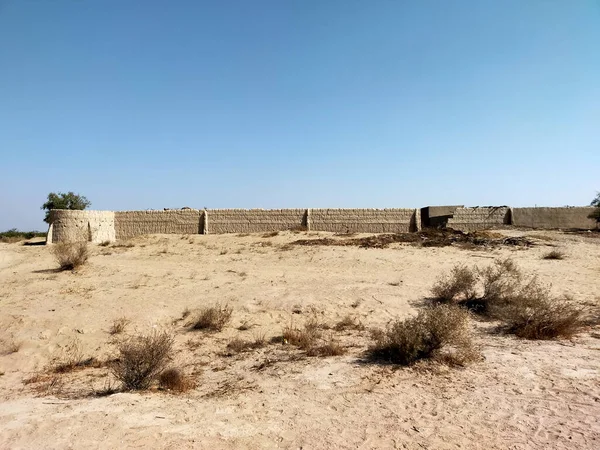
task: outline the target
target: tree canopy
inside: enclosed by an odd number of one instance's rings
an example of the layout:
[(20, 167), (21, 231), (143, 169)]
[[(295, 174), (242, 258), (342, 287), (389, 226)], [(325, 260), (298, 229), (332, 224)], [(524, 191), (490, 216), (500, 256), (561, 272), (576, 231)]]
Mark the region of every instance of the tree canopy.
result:
[(83, 210), (90, 206), (91, 202), (84, 196), (72, 192), (64, 193), (52, 193), (54, 192), (48, 194), (47, 201), (42, 205), (41, 209), (47, 211), (44, 220), (45, 222), (49, 223), (50, 210), (54, 209)]

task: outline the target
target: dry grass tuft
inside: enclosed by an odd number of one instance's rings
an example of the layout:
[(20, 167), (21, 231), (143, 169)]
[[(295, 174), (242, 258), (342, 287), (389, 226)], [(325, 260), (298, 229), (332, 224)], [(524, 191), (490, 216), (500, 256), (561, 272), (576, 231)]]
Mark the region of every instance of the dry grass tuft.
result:
[(118, 348), (119, 353), (119, 357), (112, 367), (112, 372), (116, 379), (122, 383), (125, 390), (143, 390), (148, 389), (155, 380), (163, 371), (172, 358), (173, 347), (174, 339), (168, 332), (154, 332), (150, 334), (133, 337), (125, 341), (121, 342)]
[(123, 317), (116, 319), (109, 330), (109, 334), (114, 335), (123, 333), (125, 329), (130, 322), (130, 320), (124, 317)]
[(553, 250), (543, 255), (542, 259), (547, 260), (562, 260), (564, 259), (566, 255), (562, 252), (558, 250)]
[(233, 309), (227, 305), (222, 306), (218, 304), (214, 306), (201, 309), (193, 323), (192, 329), (197, 330), (217, 331), (221, 331), (231, 319)]
[(240, 353), (245, 352), (264, 347), (266, 344), (266, 340), (264, 335), (259, 335), (255, 337), (254, 341), (248, 341), (243, 339), (237, 338), (232, 339), (227, 345), (227, 349), (231, 351), (236, 353)]
[(476, 285), (478, 280), (476, 272), (463, 265), (458, 264), (453, 267), (449, 276), (442, 276), (431, 289), (433, 297), (438, 301), (444, 303), (453, 303), (460, 300), (464, 300), (469, 301), (476, 297)]
[(320, 345), (316, 345), (307, 349), (306, 356), (317, 356), (321, 357), (334, 356), (338, 356), (342, 355), (346, 353), (346, 349), (342, 346), (332, 337), (324, 343)]
[(54, 245), (53, 252), (61, 270), (73, 270), (81, 266), (87, 262), (89, 255), (89, 251), (86, 242), (62, 242)]
[(429, 359), (453, 365), (463, 365), (480, 357), (473, 345), (469, 325), (469, 313), (465, 310), (452, 305), (438, 305), (423, 310), (415, 317), (393, 323), (384, 331), (375, 332), (373, 336), (375, 343), (369, 348), (368, 352), (371, 359), (384, 361), (402, 365), (410, 365), (420, 360)]
[(196, 386), (196, 381), (191, 377), (186, 375), (179, 368), (170, 368), (163, 371), (158, 378), (159, 384), (159, 388), (175, 392), (185, 392), (195, 388)]
[(338, 322), (336, 324), (333, 328), (337, 331), (354, 330), (361, 331), (365, 329), (364, 325), (360, 321), (360, 320), (355, 318), (350, 315), (347, 315), (342, 319)]

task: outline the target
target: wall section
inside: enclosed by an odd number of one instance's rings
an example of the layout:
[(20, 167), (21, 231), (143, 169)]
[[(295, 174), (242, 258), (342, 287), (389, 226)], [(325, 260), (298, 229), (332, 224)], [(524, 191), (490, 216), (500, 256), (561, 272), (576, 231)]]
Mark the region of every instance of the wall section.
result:
[(252, 233), (257, 232), (280, 231), (306, 226), (306, 209), (275, 209), (271, 210), (257, 209), (213, 209), (207, 211), (207, 231), (211, 234), (234, 233)]
[(415, 209), (309, 209), (310, 229), (317, 231), (325, 231), (345, 233), (352, 232), (385, 233), (390, 233), (416, 231), (420, 228), (420, 216), (418, 221)]
[(516, 226), (547, 229), (595, 229), (597, 225), (596, 221), (587, 217), (594, 209), (593, 207), (537, 207), (533, 208), (512, 208), (512, 224)]
[(51, 225), (49, 229), (48, 243), (57, 242), (73, 242), (86, 241), (96, 243), (101, 243), (107, 241), (112, 242), (116, 240), (115, 231), (115, 213), (111, 211), (84, 211), (62, 210), (52, 210), (50, 215)]
[(462, 208), (457, 208), (454, 212), (452, 217), (447, 220), (447, 227), (463, 231), (472, 231), (496, 227), (511, 224), (511, 213), (509, 207), (503, 206), (501, 207), (484, 207)]
[(197, 234), (202, 233), (203, 225), (204, 211), (189, 209), (183, 210), (170, 210), (162, 211), (158, 210), (138, 211), (127, 211), (115, 212), (115, 235), (118, 240), (131, 238), (135, 236), (149, 234)]

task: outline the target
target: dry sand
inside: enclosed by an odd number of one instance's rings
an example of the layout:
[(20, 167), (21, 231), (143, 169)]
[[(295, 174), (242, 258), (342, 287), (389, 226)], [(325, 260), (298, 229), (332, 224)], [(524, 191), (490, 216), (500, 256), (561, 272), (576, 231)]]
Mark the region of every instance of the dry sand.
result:
[[(289, 322), (300, 324), (312, 309), (331, 325), (350, 313), (368, 327), (383, 327), (392, 319), (414, 315), (439, 274), (458, 263), (488, 265), (497, 257), (511, 257), (525, 270), (552, 284), (553, 294), (569, 293), (577, 303), (591, 307), (600, 305), (600, 239), (554, 232), (509, 231), (505, 234), (538, 236), (537, 245), (529, 249), (464, 250), (452, 247), (424, 248), (398, 243), (384, 250), (329, 246), (280, 248), (284, 244), (307, 235), (286, 232), (270, 238), (259, 235), (153, 236), (132, 239), (133, 247), (93, 246), (89, 263), (77, 273), (56, 271), (49, 247), (0, 244), (0, 337), (3, 345), (0, 368), (0, 449), (74, 448), (245, 448), (570, 449), (600, 449), (600, 329), (589, 329), (570, 341), (526, 341), (493, 332), (494, 324), (474, 320), (473, 328), (485, 360), (461, 369), (441, 367), (413, 369), (366, 363), (362, 358), (370, 340), (367, 332), (347, 331), (337, 337), (349, 350), (344, 357), (303, 357), (301, 352), (278, 343), (247, 353), (227, 357), (226, 345), (233, 337), (278, 336)], [(131, 321), (126, 333), (147, 332), (154, 328), (171, 330), (176, 334), (177, 364), (198, 378), (198, 388), (179, 396), (167, 392), (121, 393), (99, 398), (90, 395), (111, 383), (107, 368), (89, 368), (37, 383), (25, 384), (24, 380), (44, 371), (53, 359), (63, 357), (69, 346), (78, 345), (83, 356), (107, 358), (115, 354), (114, 338), (108, 332), (114, 320), (124, 316)], [(220, 333), (190, 332), (180, 320), (183, 310), (223, 302), (234, 307), (232, 322)], [(568, 258), (552, 262), (540, 259), (553, 245), (565, 251)], [(253, 326), (245, 332), (236, 328), (245, 321)], [(309, 237), (333, 236), (327, 233), (309, 233)]]

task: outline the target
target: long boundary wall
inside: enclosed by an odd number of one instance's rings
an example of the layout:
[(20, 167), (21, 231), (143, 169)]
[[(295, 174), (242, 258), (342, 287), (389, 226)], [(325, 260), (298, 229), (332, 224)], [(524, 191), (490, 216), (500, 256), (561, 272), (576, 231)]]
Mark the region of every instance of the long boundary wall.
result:
[(595, 209), (592, 207), (534, 207), (529, 208), (512, 208), (512, 225), (523, 227), (540, 228), (573, 229), (595, 229), (597, 226), (596, 221), (587, 217)]
[(589, 207), (541, 208), (479, 207), (473, 208), (449, 206), (418, 209), (278, 209), (274, 210), (252, 209), (232, 209), (198, 210), (194, 209), (133, 211), (86, 211), (52, 210), (50, 216), (51, 222), (47, 239), (48, 243), (67, 241), (86, 241), (97, 243), (126, 239), (145, 234), (207, 234), (267, 232), (301, 228), (314, 231), (385, 233), (413, 232), (421, 229), (421, 212), (428, 214), (425, 223), (431, 216), (440, 218), (439, 226), (446, 226), (464, 231), (469, 231), (511, 225), (546, 229), (563, 228), (594, 229), (599, 225), (587, 216), (594, 209)]
[(416, 215), (421, 210), (409, 209), (310, 209), (308, 214), (311, 230), (347, 233), (352, 232), (389, 233), (395, 233), (416, 231), (420, 224), (420, 218), (416, 221)]
[(138, 235), (149, 234), (201, 234), (203, 230), (204, 211), (189, 209), (184, 210), (148, 211), (133, 211), (115, 212), (115, 236), (117, 240), (130, 238)]

